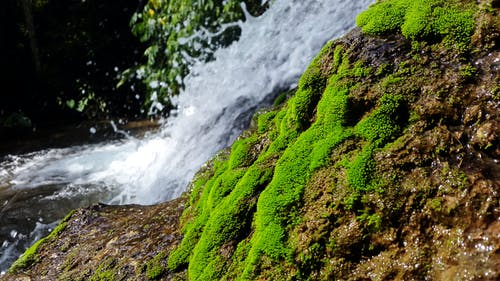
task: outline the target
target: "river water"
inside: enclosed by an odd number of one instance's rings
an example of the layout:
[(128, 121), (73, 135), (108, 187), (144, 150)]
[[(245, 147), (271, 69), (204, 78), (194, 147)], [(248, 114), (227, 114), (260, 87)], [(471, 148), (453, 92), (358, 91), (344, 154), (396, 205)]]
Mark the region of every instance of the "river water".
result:
[(190, 69), (190, 74), (185, 79), (186, 88), (174, 102), (178, 108), (158, 131), (139, 138), (129, 136), (117, 141), (55, 149), (50, 149), (19, 155), (8, 155), (0, 160), (0, 272), (5, 270), (29, 245), (47, 233), (69, 210), (99, 202), (111, 204), (152, 204), (175, 198), (185, 191), (191, 178), (201, 165), (221, 149), (230, 145), (247, 125), (251, 116), (256, 109), (269, 103), (274, 93), (294, 87), (301, 74), (326, 41), (340, 36), (354, 27), (355, 16), (367, 7), (373, 0), (275, 0), (265, 14), (258, 17), (247, 15), (245, 21), (238, 23), (242, 30), (240, 39), (228, 47), (216, 51), (214, 61), (207, 63), (195, 63)]

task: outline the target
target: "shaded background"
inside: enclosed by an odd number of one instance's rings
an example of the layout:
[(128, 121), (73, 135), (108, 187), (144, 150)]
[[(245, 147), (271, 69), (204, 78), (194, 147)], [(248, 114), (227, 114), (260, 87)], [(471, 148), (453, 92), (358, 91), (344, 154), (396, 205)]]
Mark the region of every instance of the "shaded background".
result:
[(120, 72), (134, 64), (142, 57), (143, 47), (137, 38), (131, 34), (129, 22), (132, 14), (142, 6), (139, 0), (5, 0), (0, 11), (0, 40), (2, 49), (0, 59), (2, 67), (0, 98), (0, 127), (11, 128), (38, 126), (54, 122), (67, 122), (88, 119), (100, 119), (112, 116), (122, 116), (130, 118), (137, 118), (142, 104), (141, 91), (141, 83), (130, 81), (120, 88), (116, 87)]

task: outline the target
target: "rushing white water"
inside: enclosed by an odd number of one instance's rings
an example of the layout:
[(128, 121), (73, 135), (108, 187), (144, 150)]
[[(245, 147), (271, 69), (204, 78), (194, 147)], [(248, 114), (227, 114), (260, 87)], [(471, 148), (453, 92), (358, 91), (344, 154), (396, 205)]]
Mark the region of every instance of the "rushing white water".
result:
[[(340, 36), (353, 27), (355, 16), (370, 4), (373, 0), (276, 0), (262, 16), (255, 18), (248, 15), (244, 22), (238, 23), (242, 30), (239, 41), (224, 49), (216, 50), (214, 61), (205, 64), (195, 63), (185, 81), (186, 88), (175, 101), (179, 109), (159, 132), (140, 140), (132, 138), (120, 142), (43, 151), (22, 156), (12, 156), (0, 164), (0, 187), (7, 182), (11, 190), (37, 189), (43, 186), (64, 186), (54, 191), (51, 195), (40, 199), (45, 201), (89, 195), (102, 194), (97, 200), (117, 204), (134, 203), (151, 204), (177, 197), (186, 189), (189, 181), (202, 164), (222, 148), (229, 145), (242, 131), (250, 114), (277, 90), (293, 87), (300, 75), (327, 40)], [(0, 252), (3, 256), (8, 253), (2, 245)], [(3, 209), (10, 203), (6, 200)], [(0, 270), (6, 267), (0, 263)]]

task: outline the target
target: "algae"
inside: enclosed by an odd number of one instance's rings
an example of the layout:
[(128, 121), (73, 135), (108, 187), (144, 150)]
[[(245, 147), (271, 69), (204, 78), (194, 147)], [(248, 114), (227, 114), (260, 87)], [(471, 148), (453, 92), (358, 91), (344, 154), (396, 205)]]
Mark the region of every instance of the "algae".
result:
[(57, 239), (60, 233), (64, 230), (67, 225), (67, 223), (70, 219), (74, 212), (75, 211), (71, 211), (65, 216), (54, 230), (47, 236), (37, 241), (29, 248), (13, 263), (9, 269), (9, 273), (15, 273), (20, 271), (28, 267), (34, 263), (38, 261), (38, 252), (41, 246), (46, 243), (50, 243), (50, 241)]

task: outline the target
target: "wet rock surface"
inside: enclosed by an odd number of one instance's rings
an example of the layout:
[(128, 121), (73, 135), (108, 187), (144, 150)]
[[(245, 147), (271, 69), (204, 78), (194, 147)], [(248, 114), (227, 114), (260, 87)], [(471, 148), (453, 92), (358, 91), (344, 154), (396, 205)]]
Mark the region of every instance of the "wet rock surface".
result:
[[(500, 276), (500, 206), (499, 125), (500, 115), (498, 95), (500, 50), (496, 47), (476, 50), (471, 58), (460, 58), (447, 51), (423, 48), (417, 56), (407, 41), (401, 37), (389, 35), (382, 39), (365, 37), (354, 31), (338, 41), (349, 47), (351, 57), (375, 68), (387, 67), (395, 72), (401, 72), (401, 67), (408, 67), (407, 73), (397, 87), (376, 84), (376, 77), (367, 88), (362, 87), (357, 97), (355, 92), (353, 99), (363, 107), (372, 104), (371, 99), (385, 91), (400, 93), (411, 92), (415, 97), (408, 105), (410, 123), (398, 140), (375, 153), (376, 174), (390, 185), (383, 185), (383, 191), (363, 194), (361, 210), (353, 212), (341, 200), (351, 191), (345, 181), (346, 172), (341, 165), (335, 164), (316, 174), (305, 191), (302, 212), (304, 220), (294, 231), (299, 238), (296, 263), (307, 271), (312, 280), (326, 280), (330, 278), (345, 280), (498, 280)], [(381, 217), (380, 225), (359, 218), (365, 212)], [(474, 66), (476, 75), (471, 78), (459, 73), (470, 63)], [(342, 161), (347, 151), (339, 149), (332, 153), (332, 161)]]
[[(498, 95), (499, 69), (495, 66), (500, 59), (500, 51), (496, 48), (477, 50), (471, 58), (459, 58), (448, 52), (425, 47), (416, 56), (406, 40), (397, 36), (387, 36), (382, 39), (365, 37), (355, 31), (338, 41), (351, 49), (351, 57), (375, 68), (388, 67), (396, 73), (403, 67), (409, 67), (402, 83), (396, 82), (397, 87), (378, 84), (376, 77), (371, 84), (352, 94), (353, 100), (359, 104), (359, 108), (373, 104), (372, 99), (386, 91), (398, 93), (410, 92), (415, 96), (408, 106), (410, 122), (399, 139), (375, 153), (376, 173), (387, 184), (382, 184), (383, 191), (363, 194), (359, 211), (346, 207), (342, 201), (351, 191), (346, 182), (346, 171), (341, 164), (335, 164), (314, 175), (304, 194), (303, 220), (292, 233), (297, 236), (296, 265), (314, 280), (338, 279), (343, 280), (498, 280), (500, 276), (500, 206), (499, 125), (500, 115)], [(342, 163), (344, 157), (349, 157), (349, 144), (334, 150), (331, 157), (333, 163)], [(477, 73), (471, 79), (458, 72), (472, 62)], [(378, 222), (363, 219), (363, 213), (374, 214)]]
[[(147, 274), (157, 266), (163, 266), (166, 262), (165, 258), (173, 247), (179, 243), (181, 236), (179, 229), (179, 218), (184, 206), (184, 197), (175, 200), (153, 206), (126, 205), (122, 206), (112, 206), (100, 204), (78, 210), (72, 214), (64, 230), (58, 234), (58, 238), (46, 242), (39, 248), (35, 263), (29, 269), (24, 269), (16, 274), (8, 274), (0, 279), (5, 280), (147, 280)], [(162, 270), (163, 280), (170, 280), (169, 273)], [(157, 256), (164, 258), (158, 258), (152, 262)]]

